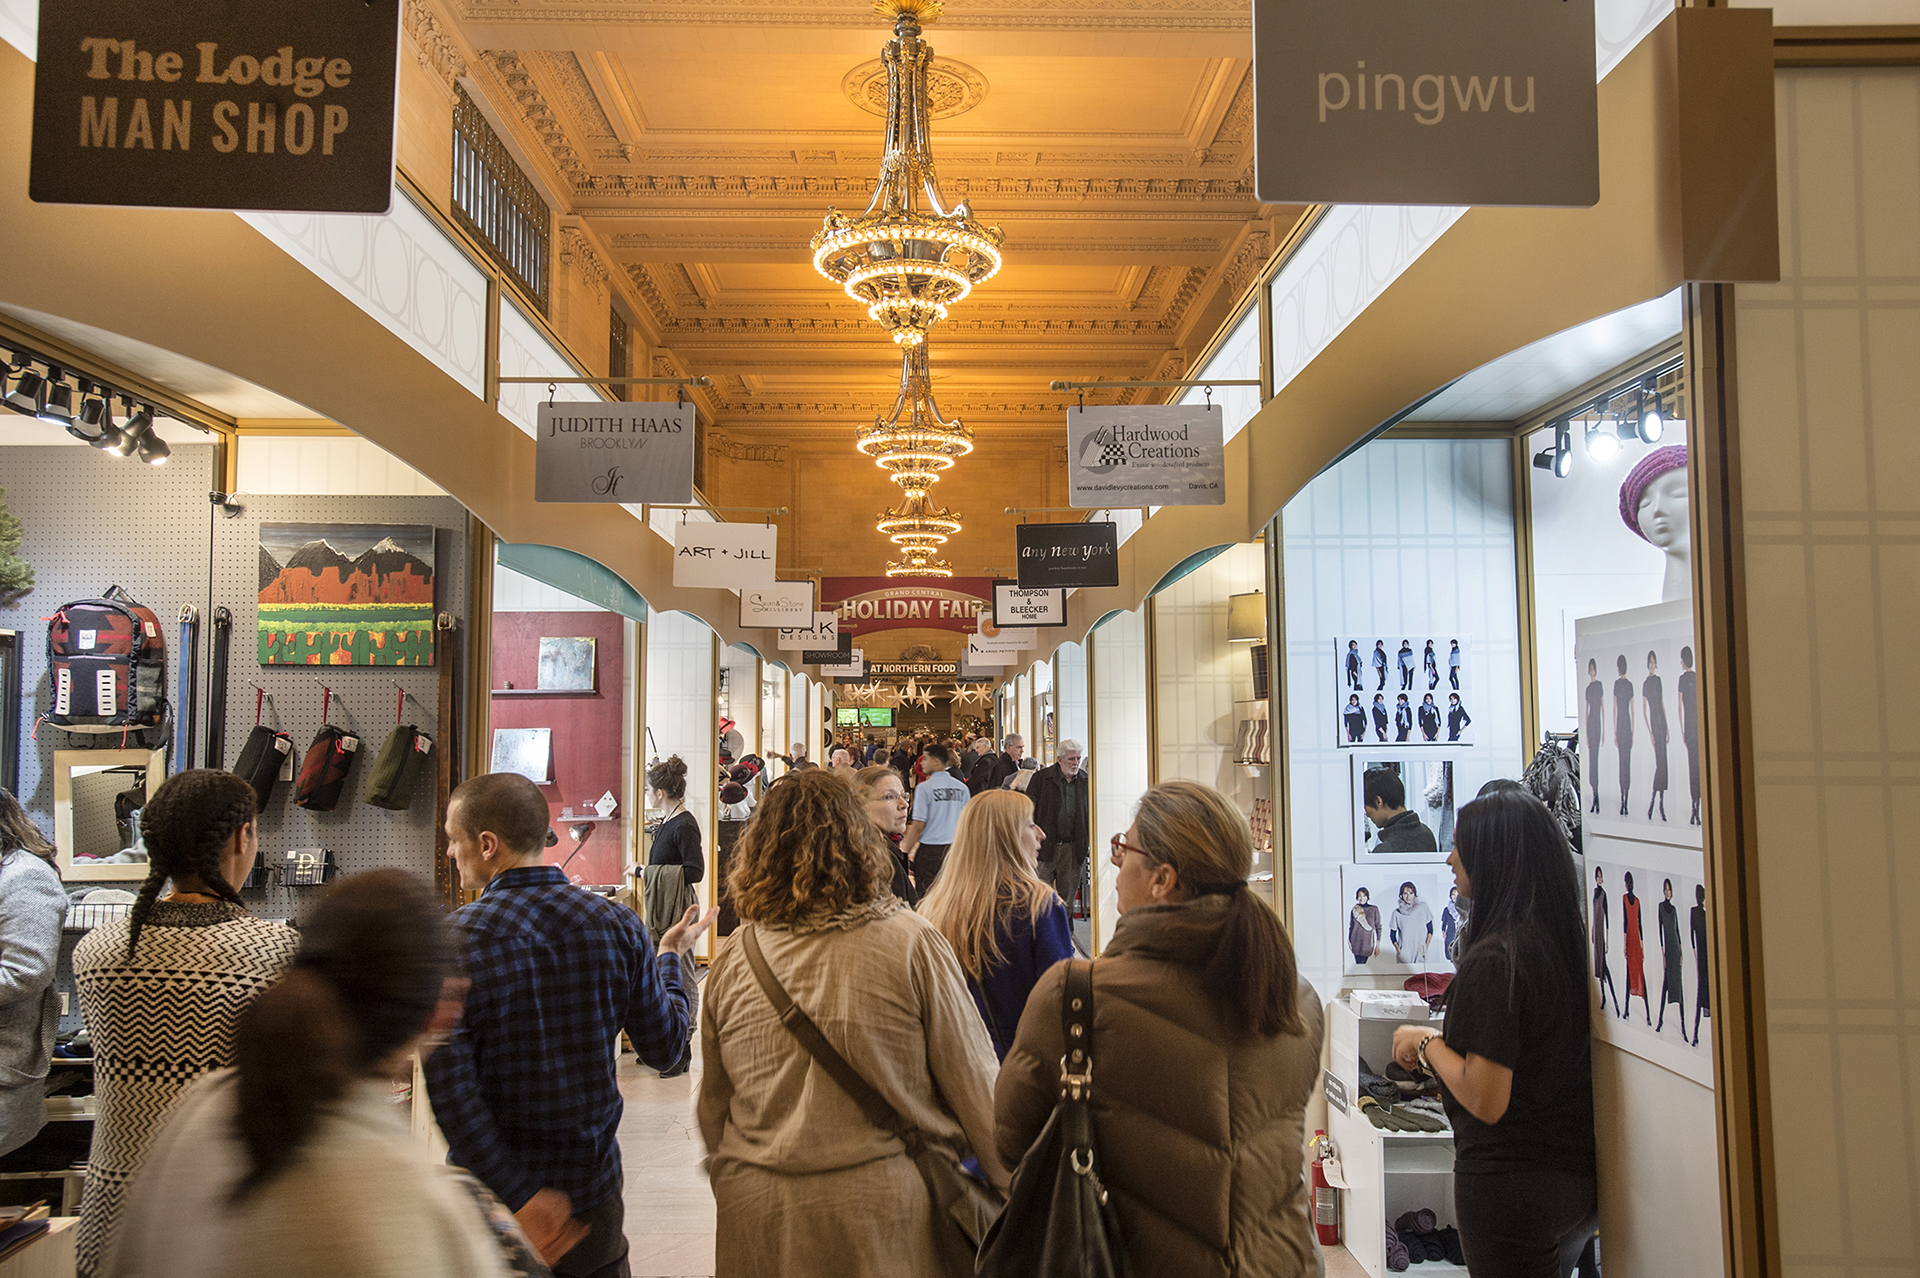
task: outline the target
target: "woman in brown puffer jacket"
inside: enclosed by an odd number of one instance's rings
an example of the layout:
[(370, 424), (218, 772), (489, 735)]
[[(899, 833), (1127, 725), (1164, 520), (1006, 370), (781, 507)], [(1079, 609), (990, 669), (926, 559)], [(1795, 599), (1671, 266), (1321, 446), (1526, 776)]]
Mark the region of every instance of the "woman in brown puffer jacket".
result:
[[(1152, 788), (1140, 801), (1133, 826), (1112, 841), (1121, 918), (1112, 940), (1093, 967), (1094, 1071), (1092, 1097), (1101, 1173), (1118, 1211), (1135, 1278), (1296, 1278), (1323, 1272), (1303, 1180), (1304, 1110), (1318, 1078), (1323, 1022), (1318, 996), (1297, 974), (1290, 938), (1271, 910), (1247, 892), (1253, 849), (1248, 821), (1222, 793), (1194, 782), (1171, 782)], [(1025, 1156), (1055, 1106), (1064, 1051), (1061, 1004), (1066, 966), (1060, 963), (1040, 979), (1028, 1002), (996, 1085), (996, 1137), (1000, 1158), (1010, 1166)]]

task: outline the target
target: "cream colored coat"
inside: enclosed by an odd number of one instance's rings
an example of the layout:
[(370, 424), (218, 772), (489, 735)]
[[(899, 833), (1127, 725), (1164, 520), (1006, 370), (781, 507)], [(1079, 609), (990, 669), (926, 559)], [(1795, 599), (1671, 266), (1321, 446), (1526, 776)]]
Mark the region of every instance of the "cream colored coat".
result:
[[(703, 1072), (697, 1107), (717, 1205), (716, 1278), (938, 1273), (931, 1208), (924, 1184), (897, 1138), (873, 1126), (776, 1017), (735, 936), (722, 948), (705, 982), (701, 1021)], [(948, 942), (922, 918), (892, 899), (859, 918), (805, 933), (758, 927), (759, 943), (774, 974), (827, 1038), (906, 1120), (981, 1161), (990, 1179), (1004, 1190), (1008, 1177), (994, 1152), (992, 1091), (997, 1065), (991, 1044)]]

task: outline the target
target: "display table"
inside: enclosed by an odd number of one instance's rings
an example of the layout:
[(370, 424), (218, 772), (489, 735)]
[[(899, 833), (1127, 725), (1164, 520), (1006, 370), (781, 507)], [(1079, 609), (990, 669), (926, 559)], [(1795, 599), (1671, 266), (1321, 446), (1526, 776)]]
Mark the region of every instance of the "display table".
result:
[(0, 1278), (74, 1278), (76, 1272), (77, 1216), (61, 1216), (50, 1219), (48, 1229), (0, 1260)]
[[(1329, 1133), (1338, 1151), (1348, 1188), (1342, 1192), (1342, 1242), (1371, 1278), (1386, 1278), (1385, 1227), (1403, 1213), (1424, 1208), (1433, 1210), (1441, 1227), (1454, 1226), (1453, 1199), (1454, 1148), (1451, 1132), (1399, 1132), (1377, 1129), (1360, 1110), (1359, 1061), (1364, 1059), (1378, 1071), (1391, 1061), (1392, 1032), (1404, 1023), (1437, 1025), (1437, 1021), (1361, 1018), (1346, 999), (1331, 1003), (1328, 1018), (1332, 1062), (1328, 1084)], [(1405, 1272), (1408, 1278), (1464, 1278), (1468, 1269), (1441, 1260), (1412, 1264)]]

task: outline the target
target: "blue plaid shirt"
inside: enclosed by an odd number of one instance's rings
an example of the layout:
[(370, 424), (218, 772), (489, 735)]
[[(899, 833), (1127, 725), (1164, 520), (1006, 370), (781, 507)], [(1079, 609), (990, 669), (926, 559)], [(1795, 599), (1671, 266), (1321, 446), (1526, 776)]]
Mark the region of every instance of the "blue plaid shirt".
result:
[(430, 1054), (424, 1068), (435, 1115), (450, 1145), (449, 1161), (469, 1170), (516, 1212), (542, 1187), (567, 1192), (576, 1213), (588, 1211), (616, 1193), (622, 1169), (615, 1135), (624, 1107), (616, 1085), (617, 1034), (625, 1028), (641, 1060), (659, 1070), (676, 1064), (689, 1038), (689, 1012), (677, 955), (656, 956), (644, 924), (634, 912), (569, 883), (557, 866), (509, 868), (491, 881), (478, 899), (450, 916), (465, 934), (467, 974), (472, 980), (461, 1022), (447, 1044)]

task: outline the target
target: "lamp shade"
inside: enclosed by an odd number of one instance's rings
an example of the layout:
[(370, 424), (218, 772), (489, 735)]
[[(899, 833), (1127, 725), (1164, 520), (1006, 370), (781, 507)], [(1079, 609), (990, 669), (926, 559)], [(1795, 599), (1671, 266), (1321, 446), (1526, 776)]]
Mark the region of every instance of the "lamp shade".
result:
[(1233, 642), (1262, 642), (1267, 638), (1265, 597), (1262, 591), (1229, 596), (1229, 640)]

